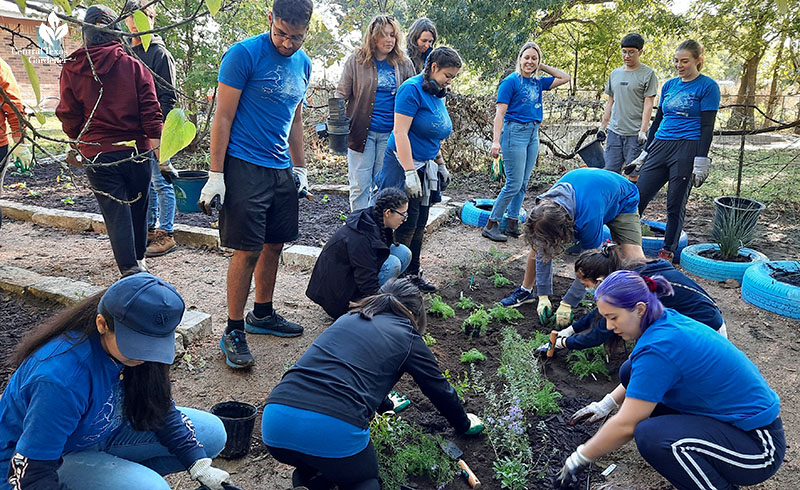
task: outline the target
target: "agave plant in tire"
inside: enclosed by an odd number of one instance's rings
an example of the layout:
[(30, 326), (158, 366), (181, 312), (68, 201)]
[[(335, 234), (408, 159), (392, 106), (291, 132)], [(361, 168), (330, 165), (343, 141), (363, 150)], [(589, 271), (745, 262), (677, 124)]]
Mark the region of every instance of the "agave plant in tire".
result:
[(740, 284), (747, 269), (754, 264), (768, 261), (767, 257), (762, 253), (747, 247), (755, 237), (758, 216), (765, 206), (760, 202), (746, 198), (729, 196), (715, 198), (715, 214), (712, 232), (713, 243), (704, 243), (687, 246), (683, 251), (681, 257), (681, 265), (689, 273), (708, 279), (719, 281), (735, 280)]

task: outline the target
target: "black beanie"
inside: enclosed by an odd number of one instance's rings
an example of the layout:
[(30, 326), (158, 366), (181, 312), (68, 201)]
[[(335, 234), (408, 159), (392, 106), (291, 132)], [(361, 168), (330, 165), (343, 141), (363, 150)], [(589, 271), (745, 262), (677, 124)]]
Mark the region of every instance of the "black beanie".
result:
[[(110, 8), (101, 4), (89, 7), (86, 12), (84, 19), (84, 23), (98, 25), (119, 31), (121, 29), (118, 23), (112, 23), (118, 17)], [(108, 33), (99, 31), (90, 26), (84, 25), (82, 29), (85, 45), (90, 46), (119, 40), (118, 36)]]

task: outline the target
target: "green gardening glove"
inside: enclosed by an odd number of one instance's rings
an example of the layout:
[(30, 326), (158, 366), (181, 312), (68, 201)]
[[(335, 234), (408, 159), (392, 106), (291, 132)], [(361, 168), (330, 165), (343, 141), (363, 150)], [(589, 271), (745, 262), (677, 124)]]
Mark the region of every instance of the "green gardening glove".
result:
[(541, 325), (545, 325), (551, 320), (553, 316), (551, 303), (547, 295), (539, 295), (538, 300), (537, 311)]
[(399, 393), (395, 391), (391, 391), (388, 396), (393, 405), (392, 410), (395, 413), (399, 413), (404, 410), (409, 406), (411, 402), (406, 396)]
[(465, 434), (468, 435), (476, 435), (480, 433), (484, 430), (484, 426), (482, 420), (477, 416), (470, 413), (466, 413), (470, 423), (470, 427)]

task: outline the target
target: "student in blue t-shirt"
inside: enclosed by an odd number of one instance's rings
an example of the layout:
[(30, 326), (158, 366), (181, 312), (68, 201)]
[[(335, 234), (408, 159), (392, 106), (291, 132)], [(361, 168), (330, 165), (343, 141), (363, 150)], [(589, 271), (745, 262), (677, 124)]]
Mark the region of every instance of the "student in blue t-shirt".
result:
[(336, 90), (336, 97), (345, 99), (347, 103), (346, 114), (351, 120), (347, 154), (348, 162), (349, 193), (351, 212), (369, 207), (374, 187), (375, 179), (383, 164), (385, 149), (394, 124), (395, 95), (403, 82), (416, 74), (412, 62), (401, 50), (402, 34), (398, 23), (392, 16), (378, 15), (369, 24), (361, 46), (345, 63), (342, 75)]
[(462, 61), (456, 50), (446, 47), (439, 47), (428, 56), (423, 72), (405, 81), (398, 91), (395, 102), (394, 128), (387, 145), (383, 167), (377, 177), (378, 190), (388, 187), (404, 188), (409, 196), (408, 219), (396, 231), (395, 236), (399, 242), (409, 247), (413, 255), (405, 274), (413, 277), (415, 284), (424, 292), (436, 291), (436, 287), (422, 279), (420, 268), (420, 254), (430, 206), (441, 199), (441, 190), (449, 184), (450, 177), (440, 150), (441, 142), (451, 134), (453, 127), (444, 99), (449, 85), (461, 69)]
[[(757, 484), (771, 477), (782, 464), (786, 448), (778, 396), (769, 386), (755, 365), (727, 339), (700, 323), (663, 306), (657, 296), (673, 294), (673, 289), (664, 277), (643, 278), (633, 271), (617, 271), (608, 276), (596, 290), (595, 300), (610, 329), (624, 339), (637, 341), (629, 360), (620, 369), (621, 385), (603, 400), (620, 406), (618, 414), (609, 418), (596, 434), (568, 457), (557, 481), (561, 488), (571, 488), (579, 479), (581, 472), (592, 462), (634, 439), (641, 456), (678, 489), (723, 488)], [(594, 403), (573, 415), (572, 422), (594, 414)]]
[[(505, 242), (508, 235), (515, 238), (520, 237), (519, 214), (526, 192), (528, 181), (538, 158), (539, 140), (539, 126), (543, 118), (542, 93), (569, 82), (570, 76), (565, 72), (543, 64), (541, 48), (532, 40), (523, 45), (518, 54), (515, 72), (507, 76), (499, 85), (493, 129), (493, 141), (490, 152), (492, 158), (497, 158), (502, 150), (506, 181), (495, 202), (487, 222), (481, 235), (494, 241)], [(508, 224), (505, 235), (499, 230), (499, 223), (507, 211)], [(546, 77), (539, 77), (540, 70), (550, 75)]]
[(647, 144), (639, 156), (625, 168), (625, 174), (641, 171), (637, 184), (640, 194), (639, 212), (641, 216), (648, 205), (664, 184), (668, 182), (667, 199), (667, 219), (663, 248), (657, 257), (672, 261), (678, 246), (684, 220), (686, 204), (692, 187), (699, 187), (708, 178), (711, 162), (708, 155), (712, 139), (715, 120), (720, 102), (720, 92), (718, 84), (711, 78), (700, 73), (703, 62), (704, 49), (697, 41), (687, 40), (679, 45), (673, 58), (678, 77), (668, 80), (662, 88), (660, 104), (654, 121), (649, 132)]
[[(308, 185), (303, 139), (302, 106), (311, 75), (311, 59), (300, 49), (305, 39), (313, 9), (312, 0), (275, 0), (268, 18), (270, 25), (269, 32), (246, 39), (232, 46), (222, 58), (218, 78), (217, 106), (211, 129), (209, 180), (202, 190), (198, 206), (209, 215), (216, 198), (221, 206), (219, 228), (221, 246), (234, 250), (227, 272), (227, 326), (219, 344), (229, 367), (248, 368), (256, 363), (248, 347), (245, 332), (290, 337), (302, 335), (303, 327), (282, 317), (273, 307), (273, 298), (280, 255), (284, 244), (298, 238), (298, 197), (304, 195)], [(255, 283), (255, 307), (245, 315), (245, 307), (253, 278)]]
[(102, 292), (35, 328), (21, 340), (10, 360), (16, 368), (0, 400), (0, 489), (93, 490), (119, 489), (140, 490), (169, 490), (169, 485), (161, 476), (188, 469), (191, 478), (215, 490), (222, 490), (222, 482), (229, 480), (229, 473), (211, 466), (212, 460), (224, 447), (227, 436), (222, 422), (212, 414), (188, 408), (176, 408), (170, 394), (169, 365), (174, 361), (174, 332), (184, 313), (184, 301), (173, 286), (144, 271), (123, 278)]

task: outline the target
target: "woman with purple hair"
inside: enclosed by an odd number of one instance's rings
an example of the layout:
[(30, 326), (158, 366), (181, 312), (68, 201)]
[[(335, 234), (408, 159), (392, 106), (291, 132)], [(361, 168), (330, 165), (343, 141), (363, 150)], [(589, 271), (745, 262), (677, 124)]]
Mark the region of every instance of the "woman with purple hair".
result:
[(778, 396), (769, 386), (753, 363), (728, 340), (703, 324), (663, 306), (657, 296), (674, 294), (669, 282), (661, 276), (643, 277), (634, 272), (622, 270), (612, 273), (601, 283), (595, 294), (598, 310), (607, 322), (607, 328), (626, 339), (637, 341), (630, 357), (620, 368), (621, 384), (601, 401), (593, 403), (575, 413), (571, 421), (602, 421), (618, 406), (620, 411), (608, 420), (595, 435), (568, 457), (555, 483), (556, 488), (570, 488), (579, 482), (582, 471), (595, 460), (634, 439), (643, 458), (678, 489), (731, 489), (741, 485), (754, 485), (771, 477), (782, 464), (786, 447)]

